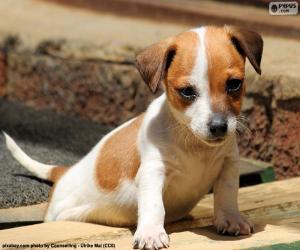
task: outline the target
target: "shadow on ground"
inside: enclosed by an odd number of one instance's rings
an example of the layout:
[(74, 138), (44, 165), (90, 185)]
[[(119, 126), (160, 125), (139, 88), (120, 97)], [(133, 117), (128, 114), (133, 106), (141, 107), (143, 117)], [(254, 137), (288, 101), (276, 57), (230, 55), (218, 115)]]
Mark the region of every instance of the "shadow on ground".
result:
[[(72, 165), (88, 152), (99, 140), (102, 136), (108, 132), (110, 128), (101, 126), (101, 125), (80, 119), (61, 116), (53, 112), (46, 110), (40, 111), (15, 103), (0, 99), (0, 130), (3, 130), (14, 138), (23, 150), (33, 158), (44, 163), (51, 164)], [(47, 199), (50, 186), (49, 182), (36, 178), (17, 162), (12, 157), (5, 146), (3, 135), (0, 135), (0, 208), (14, 207), (39, 203)]]

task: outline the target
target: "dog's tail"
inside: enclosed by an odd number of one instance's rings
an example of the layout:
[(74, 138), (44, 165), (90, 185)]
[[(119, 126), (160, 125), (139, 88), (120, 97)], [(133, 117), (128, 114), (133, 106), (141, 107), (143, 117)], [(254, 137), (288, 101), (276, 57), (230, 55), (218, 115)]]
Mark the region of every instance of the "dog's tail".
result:
[(56, 182), (68, 169), (69, 168), (64, 166), (50, 165), (44, 164), (34, 160), (27, 155), (16, 143), (11, 137), (4, 132), (2, 133), (4, 134), (6, 141), (6, 145), (9, 150), (14, 158), (22, 165), (36, 176), (42, 179), (48, 180), (52, 182)]

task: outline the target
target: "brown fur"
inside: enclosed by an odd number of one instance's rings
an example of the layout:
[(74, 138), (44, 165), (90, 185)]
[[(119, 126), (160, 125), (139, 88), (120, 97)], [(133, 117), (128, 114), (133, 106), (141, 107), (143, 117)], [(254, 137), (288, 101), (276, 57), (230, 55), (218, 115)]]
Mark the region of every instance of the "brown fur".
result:
[(143, 79), (154, 94), (157, 90), (160, 82), (164, 79), (166, 70), (168, 57), (172, 52), (175, 48), (173, 42), (175, 38), (171, 37), (167, 39), (154, 44), (149, 47), (145, 49), (137, 55), (136, 61), (136, 65)]
[(190, 76), (195, 64), (197, 49), (200, 45), (196, 32), (189, 31), (180, 34), (176, 37), (174, 42), (176, 50), (176, 52), (167, 74), (164, 82), (165, 84), (167, 96), (173, 107), (181, 111), (191, 104), (190, 102), (185, 102), (182, 98), (178, 93), (178, 89), (189, 86), (189, 76)]
[(52, 182), (57, 182), (65, 173), (68, 169), (68, 167), (64, 166), (56, 166), (56, 167), (52, 169), (49, 175), (49, 176), (48, 180)]
[(256, 32), (245, 29), (239, 27), (227, 25), (225, 25), (224, 28), (225, 31), (229, 36), (232, 42), (241, 55), (248, 58), (249, 61), (258, 74), (261, 74), (261, 70), (260, 65), (262, 56), (263, 48), (263, 41), (261, 36), (257, 33)]
[(242, 98), (244, 91), (244, 85), (241, 90), (233, 95), (228, 95), (226, 91), (226, 84), (229, 79), (234, 78), (244, 80), (244, 67), (245, 59), (236, 49), (232, 43), (229, 35), (224, 28), (212, 27), (207, 27), (206, 32), (206, 46), (208, 65), (208, 74), (210, 93), (212, 108), (214, 112), (222, 112), (231, 111), (236, 115), (240, 113), (242, 102)]
[(157, 91), (160, 82), (163, 80), (166, 88), (167, 97), (173, 107), (181, 111), (187, 108), (191, 103), (182, 99), (178, 93), (178, 89), (189, 86), (189, 77), (194, 66), (196, 57), (196, 51), (199, 46), (206, 46), (208, 61), (208, 74), (210, 85), (210, 89), (212, 100), (212, 107), (215, 112), (223, 112), (229, 110), (235, 114), (239, 114), (241, 107), (241, 98), (245, 92), (244, 85), (239, 92), (228, 96), (225, 90), (227, 80), (231, 78), (237, 78), (243, 81), (244, 75), (244, 69), (245, 57), (247, 57), (254, 68), (259, 74), (261, 73), (260, 64), (262, 54), (263, 44), (261, 36), (255, 32), (233, 26), (225, 26), (223, 27), (206, 27), (206, 34), (205, 45), (199, 44), (199, 40), (196, 33), (192, 31), (188, 31), (154, 44), (141, 52), (137, 57), (137, 67), (146, 83), (154, 93)]
[(109, 138), (105, 143), (100, 150), (98, 158), (96, 164), (96, 174), (97, 182), (101, 188), (111, 191), (115, 189), (119, 184), (122, 179), (134, 179), (140, 165), (140, 158), (136, 143), (139, 129), (143, 120), (144, 114), (142, 114), (127, 126), (118, 131)]
[[(172, 105), (179, 110), (185, 109), (190, 103), (183, 100), (178, 93), (178, 88), (186, 87), (189, 86), (188, 78), (195, 64), (196, 52), (199, 42), (197, 34), (191, 31), (188, 31), (154, 44), (137, 55), (137, 67), (143, 79), (153, 92), (157, 91), (160, 82), (164, 81), (168, 98)], [(172, 59), (176, 58), (176, 60)]]

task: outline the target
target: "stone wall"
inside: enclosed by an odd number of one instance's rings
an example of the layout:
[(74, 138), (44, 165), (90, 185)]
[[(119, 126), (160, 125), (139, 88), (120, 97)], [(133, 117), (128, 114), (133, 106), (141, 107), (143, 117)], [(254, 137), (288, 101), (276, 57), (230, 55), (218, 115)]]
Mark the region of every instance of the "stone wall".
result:
[(240, 142), (241, 153), (246, 156), (274, 163), (278, 179), (300, 175), (300, 80), (289, 77), (275, 75), (273, 76), (262, 76), (261, 78), (249, 77), (247, 85), (248, 85), (246, 101), (251, 104), (244, 108), (244, 113), (248, 118), (247, 126), (249, 127), (250, 131), (244, 134)]
[[(106, 56), (105, 54), (114, 48), (84, 47), (78, 44), (74, 45), (68, 44), (68, 46), (62, 41), (51, 42), (47, 41), (40, 44), (37, 48), (32, 51), (22, 48), (16, 41), (14, 46), (5, 47), (1, 50), (7, 51), (5, 60), (6, 62), (6, 81), (2, 85), (2, 95), (11, 100), (21, 101), (27, 105), (38, 108), (49, 108), (61, 113), (73, 116), (78, 116), (102, 123), (106, 125), (117, 125), (143, 111), (153, 96), (149, 95), (149, 91), (145, 84), (141, 84), (141, 79), (136, 69), (135, 69), (133, 60), (135, 51), (130, 48), (118, 48), (113, 52)], [(105, 53), (101, 52), (103, 50), (107, 51)]]
[[(20, 102), (38, 109), (50, 109), (63, 114), (85, 118), (106, 125), (117, 125), (144, 111), (149, 103), (154, 97), (143, 82), (134, 66), (134, 55), (139, 48), (133, 48), (124, 46), (115, 47), (106, 45), (97, 46), (59, 41), (43, 41), (35, 48), (27, 48), (16, 37), (8, 37), (1, 43), (0, 56), (0, 96), (7, 99)], [(247, 94), (243, 109), (244, 122), (246, 127), (240, 134), (240, 147), (242, 155), (274, 163), (278, 179), (300, 175), (299, 162), (300, 158), (300, 81), (278, 75), (257, 77), (251, 72), (247, 79)]]

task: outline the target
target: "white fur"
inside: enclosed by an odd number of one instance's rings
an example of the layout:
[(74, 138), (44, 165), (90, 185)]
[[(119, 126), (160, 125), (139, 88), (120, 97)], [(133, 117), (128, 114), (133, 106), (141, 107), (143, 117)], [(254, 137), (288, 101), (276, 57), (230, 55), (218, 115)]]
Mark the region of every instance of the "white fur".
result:
[(4, 132), (2, 133), (4, 134), (6, 141), (6, 145), (15, 159), (26, 168), (36, 176), (43, 179), (47, 179), (51, 170), (56, 166), (41, 163), (34, 160), (24, 153), (24, 152), (15, 142), (9, 135)]
[(207, 126), (210, 116), (212, 115), (211, 104), (209, 93), (209, 85), (207, 72), (208, 70), (208, 65), (205, 47), (205, 27), (199, 28), (191, 30), (196, 33), (198, 37), (199, 47), (198, 45), (195, 64), (191, 74), (188, 80), (191, 85), (195, 88), (199, 95), (193, 103), (183, 112), (177, 111), (176, 109), (172, 108), (173, 113), (179, 121), (186, 125), (201, 139), (205, 140), (208, 136), (208, 126)]
[(208, 127), (207, 125), (212, 114), (211, 106), (211, 102), (209, 92), (208, 69), (208, 65), (205, 47), (205, 27), (192, 30), (198, 35), (200, 46), (198, 47), (198, 51), (194, 68), (191, 75), (191, 81), (199, 93), (200, 95), (192, 105), (187, 109), (185, 113), (190, 119), (190, 126), (192, 130), (195, 134), (199, 134), (200, 137), (205, 138), (208, 136)]
[[(133, 183), (123, 182), (116, 192), (108, 193), (97, 185), (95, 176), (96, 168), (95, 170), (97, 157), (101, 154), (101, 148), (109, 138), (121, 129), (129, 125), (134, 119), (132, 119), (109, 133), (80, 161), (76, 164), (57, 182), (45, 219), (46, 221), (59, 220), (67, 220), (92, 221), (105, 224), (120, 225), (134, 224), (136, 217), (135, 213), (131, 211), (136, 209), (136, 196), (131, 194), (136, 192), (136, 188)], [(74, 215), (74, 208), (78, 208), (77, 212)], [(65, 212), (67, 211), (72, 211), (72, 213)], [(128, 213), (129, 208), (131, 213)], [(63, 213), (66, 215), (61, 215)]]

